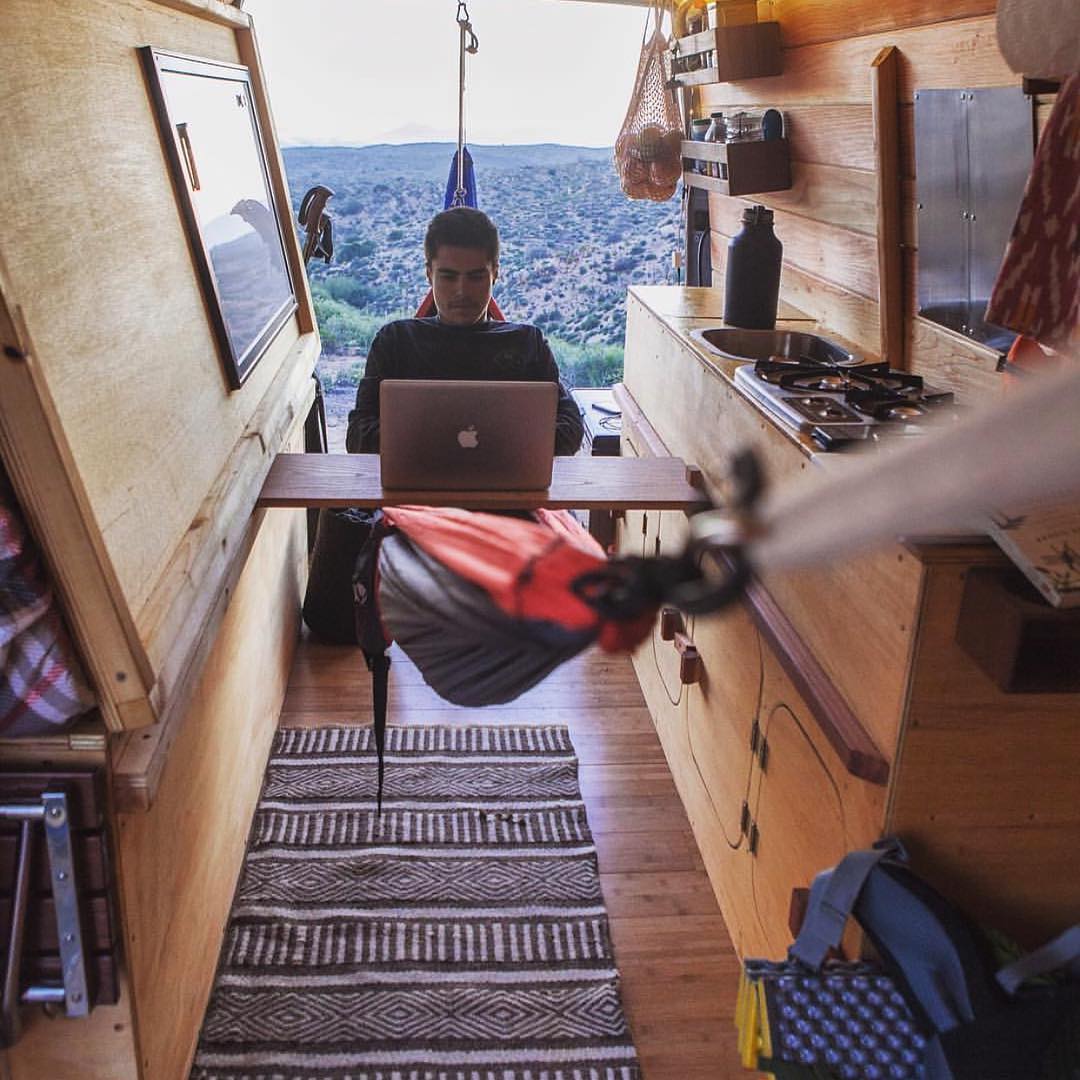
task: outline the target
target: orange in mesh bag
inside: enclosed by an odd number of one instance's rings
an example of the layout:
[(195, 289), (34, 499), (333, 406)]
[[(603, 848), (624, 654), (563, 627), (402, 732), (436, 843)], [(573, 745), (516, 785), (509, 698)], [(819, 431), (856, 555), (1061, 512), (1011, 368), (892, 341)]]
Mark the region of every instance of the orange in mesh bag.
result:
[(615, 146), (614, 160), (624, 194), (633, 199), (668, 200), (675, 192), (682, 172), (681, 143), (683, 137), (681, 115), (675, 89), (666, 88), (665, 57), (667, 41), (661, 30), (663, 8), (660, 3), (655, 3), (646, 25), (646, 36), (651, 23), (655, 32), (643, 44), (631, 100)]

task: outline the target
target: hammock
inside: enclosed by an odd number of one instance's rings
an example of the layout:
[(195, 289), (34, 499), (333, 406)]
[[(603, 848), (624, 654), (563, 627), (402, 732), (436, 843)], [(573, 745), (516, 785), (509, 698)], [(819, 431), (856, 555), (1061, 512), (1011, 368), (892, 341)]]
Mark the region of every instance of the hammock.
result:
[[(395, 640), (436, 692), (451, 703), (472, 707), (509, 702), (534, 686), (559, 665), (594, 643), (609, 652), (630, 651), (648, 636), (662, 601), (674, 601), (688, 611), (713, 610), (729, 596), (711, 584), (704, 593), (696, 553), (690, 548), (681, 557), (610, 560), (580, 524), (567, 513), (538, 510), (532, 520), (447, 508), (400, 506), (376, 512), (374, 527), (356, 562), (354, 592), (358, 639), (373, 677), (374, 731), (378, 762), (378, 804), (381, 811), (390, 642)], [(737, 590), (745, 579), (734, 573), (727, 584)]]

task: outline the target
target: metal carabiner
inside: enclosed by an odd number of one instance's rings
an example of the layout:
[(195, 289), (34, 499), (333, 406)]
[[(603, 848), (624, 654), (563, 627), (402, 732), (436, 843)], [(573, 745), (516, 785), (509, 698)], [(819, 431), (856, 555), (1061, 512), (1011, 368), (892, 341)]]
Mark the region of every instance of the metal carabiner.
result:
[(459, 0), (456, 19), (462, 30), (463, 36), (468, 35), (469, 43), (464, 45), (465, 51), (470, 54), (476, 54), (478, 51), (478, 38), (473, 30), (469, 13), (466, 5), (465, 0)]

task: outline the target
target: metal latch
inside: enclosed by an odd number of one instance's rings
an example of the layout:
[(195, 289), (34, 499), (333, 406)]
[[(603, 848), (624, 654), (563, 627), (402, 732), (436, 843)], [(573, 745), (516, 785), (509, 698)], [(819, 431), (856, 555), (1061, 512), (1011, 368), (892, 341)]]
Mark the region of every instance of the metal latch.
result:
[[(20, 1004), (63, 1004), (67, 1017), (83, 1017), (89, 1013), (89, 1000), (67, 796), (63, 792), (42, 793), (40, 803), (0, 804), (0, 820), (17, 821), (20, 826), (9, 938), (4, 974), (0, 1031), (0, 1047), (11, 1047), (18, 1039), (21, 1029)], [(62, 985), (32, 985), (22, 990), (20, 984), (23, 940), (30, 888), (34, 825), (39, 821), (44, 827), (62, 970)]]

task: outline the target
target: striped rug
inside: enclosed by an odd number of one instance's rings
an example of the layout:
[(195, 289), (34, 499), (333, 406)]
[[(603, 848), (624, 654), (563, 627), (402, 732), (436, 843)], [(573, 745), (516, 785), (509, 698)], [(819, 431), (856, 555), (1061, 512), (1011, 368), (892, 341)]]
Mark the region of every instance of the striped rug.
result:
[(577, 760), (565, 727), (390, 727), (387, 732), (385, 800), (381, 819), (374, 810), (376, 763), (370, 728), (282, 730), (276, 738), (191, 1075), (192, 1080), (640, 1080), (640, 1071), (622, 1008), (593, 844), (577, 780)]

